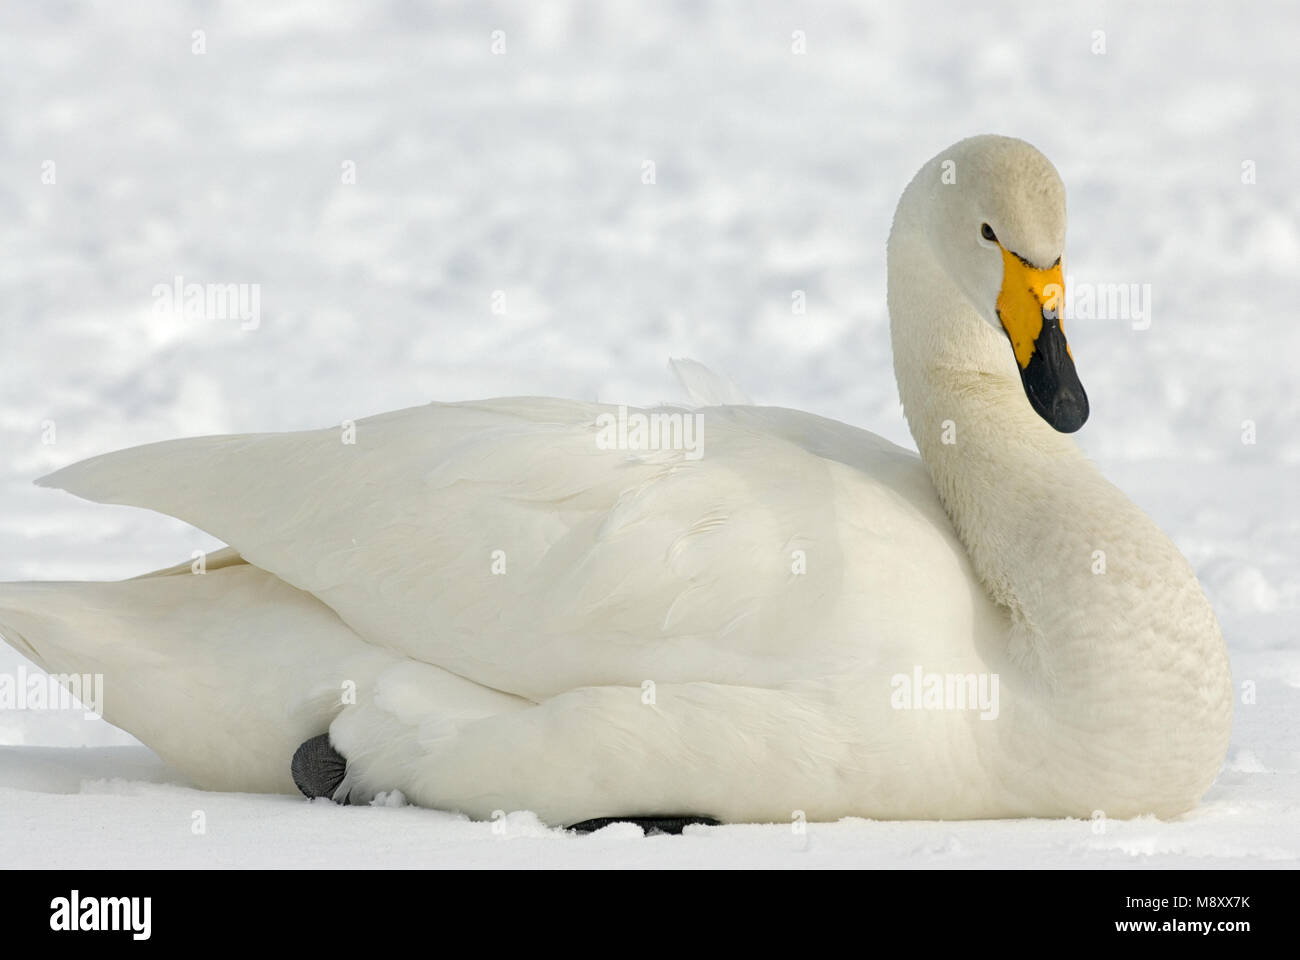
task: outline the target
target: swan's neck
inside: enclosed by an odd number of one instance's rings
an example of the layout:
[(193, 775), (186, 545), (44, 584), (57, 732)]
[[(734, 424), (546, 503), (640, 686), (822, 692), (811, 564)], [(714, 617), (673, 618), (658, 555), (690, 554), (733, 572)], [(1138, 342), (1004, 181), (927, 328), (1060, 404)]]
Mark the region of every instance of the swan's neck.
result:
[(1055, 431), (1032, 410), (1023, 392), (1009, 343), (979, 316), (936, 261), (921, 231), (909, 227), (906, 194), (889, 243), (889, 302), (896, 373), (904, 410), (918, 449), (978, 575), (994, 600), (1010, 609), (1012, 655), (1068, 686), (1099, 682), (1120, 663), (1135, 662), (1135, 644), (1145, 643), (1153, 670), (1187, 654), (1226, 664), (1217, 624), (1187, 562), (1157, 526), (1084, 457), (1071, 438)]

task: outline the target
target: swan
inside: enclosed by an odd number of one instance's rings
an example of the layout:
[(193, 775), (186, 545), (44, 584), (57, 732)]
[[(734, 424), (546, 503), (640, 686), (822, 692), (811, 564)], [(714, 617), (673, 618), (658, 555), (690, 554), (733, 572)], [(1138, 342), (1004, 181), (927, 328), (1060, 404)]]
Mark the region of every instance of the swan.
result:
[(0, 584), (0, 631), (15, 648), (54, 674), (103, 674), (104, 713), (205, 789), (325, 794), (358, 804), (397, 789), (412, 803), (482, 818), (520, 808), (560, 826), (611, 817), (706, 817), (730, 823), (806, 820), (1173, 816), (1195, 807), (1224, 760), (1233, 712), (1228, 655), (1214, 614), (1187, 561), (1157, 526), (1086, 459), (1070, 437), (1089, 410), (1057, 313), (1066, 225), (1064, 186), (1048, 158), (1023, 140), (985, 135), (960, 141), (927, 161), (902, 193), (887, 243), (888, 307), (897, 388), (919, 456), (866, 431), (805, 412), (752, 405), (695, 366), (681, 371), (695, 393), (726, 402), (645, 410), (537, 397), (431, 404), (356, 421), (352, 437), (339, 430), (190, 438), (141, 446), (72, 464), (37, 482), (96, 502), (144, 507), (193, 523), (231, 545), (211, 556), (122, 582)]

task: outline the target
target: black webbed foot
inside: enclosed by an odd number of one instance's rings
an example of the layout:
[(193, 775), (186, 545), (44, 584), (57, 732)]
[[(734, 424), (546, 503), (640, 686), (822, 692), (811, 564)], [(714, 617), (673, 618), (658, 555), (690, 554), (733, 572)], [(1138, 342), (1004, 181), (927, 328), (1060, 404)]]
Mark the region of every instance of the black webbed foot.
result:
[[(327, 734), (321, 734), (302, 743), (294, 753), (291, 764), (291, 775), (299, 790), (308, 798), (323, 797), (332, 798), (343, 781), (346, 771), (346, 760), (331, 745)], [(349, 802), (348, 796), (336, 801), (346, 806)]]
[(590, 833), (615, 823), (632, 823), (641, 827), (648, 834), (659, 833), (679, 835), (686, 826), (696, 824), (711, 826), (717, 826), (721, 823), (712, 817), (693, 815), (683, 815), (670, 817), (607, 817), (590, 819), (573, 825), (568, 828), (581, 833)]

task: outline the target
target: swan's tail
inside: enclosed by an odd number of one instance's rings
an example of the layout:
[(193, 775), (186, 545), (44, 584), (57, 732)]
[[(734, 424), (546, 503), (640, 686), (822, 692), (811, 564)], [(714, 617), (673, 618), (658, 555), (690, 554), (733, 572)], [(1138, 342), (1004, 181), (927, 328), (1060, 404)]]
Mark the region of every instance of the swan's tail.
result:
[(187, 564), (143, 578), (121, 582), (0, 583), (0, 636), (110, 721), (136, 736), (201, 787), (252, 792), (294, 792), (288, 764), (300, 742), (324, 731), (354, 691), (368, 687), (380, 671), (398, 658), (361, 640), (326, 606), (268, 573), (222, 551), (201, 575), (191, 574)]

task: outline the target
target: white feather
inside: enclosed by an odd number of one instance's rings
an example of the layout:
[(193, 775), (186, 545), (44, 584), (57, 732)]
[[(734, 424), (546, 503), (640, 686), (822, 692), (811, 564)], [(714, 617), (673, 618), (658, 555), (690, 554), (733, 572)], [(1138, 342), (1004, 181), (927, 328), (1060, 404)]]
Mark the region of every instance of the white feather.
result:
[(752, 405), (753, 401), (731, 380), (712, 371), (699, 362), (686, 358), (670, 359), (670, 367), (688, 396), (690, 403), (695, 406), (732, 405)]

